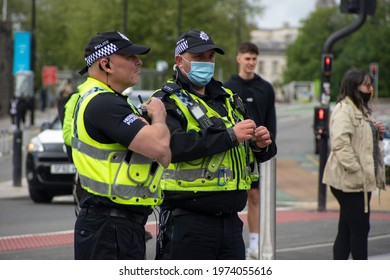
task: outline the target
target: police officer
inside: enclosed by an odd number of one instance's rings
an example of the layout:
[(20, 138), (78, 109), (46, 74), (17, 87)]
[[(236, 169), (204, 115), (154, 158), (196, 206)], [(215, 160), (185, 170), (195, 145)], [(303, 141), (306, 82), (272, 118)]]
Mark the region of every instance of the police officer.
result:
[(222, 87), (220, 82), (213, 79), (216, 53), (224, 54), (223, 50), (215, 45), (209, 34), (199, 30), (191, 30), (181, 35), (176, 44), (175, 55), (175, 67), (173, 78), (153, 95), (162, 99), (167, 111), (167, 123), (171, 133), (172, 162), (164, 172), (162, 183), (164, 199), (161, 209), (156, 259), (245, 259), (245, 247), (242, 234), (243, 224), (237, 213), (243, 210), (246, 204), (247, 192), (253, 180), (257, 180), (250, 167), (256, 160), (260, 162), (270, 159), (276, 154), (276, 146), (265, 126), (256, 127), (255, 122), (247, 118), (243, 102), (228, 89)]
[(78, 87), (80, 97), (76, 105), (74, 116), (72, 144), (72, 154), (82, 187), (86, 192), (82, 195), (80, 203), (81, 209), (75, 224), (75, 259), (145, 259), (145, 233), (144, 226), (153, 207), (161, 203), (162, 199), (159, 183), (163, 169), (171, 162), (171, 153), (169, 147), (170, 135), (165, 121), (166, 113), (163, 103), (155, 98), (151, 98), (144, 105), (151, 123), (141, 117), (136, 108), (127, 102), (127, 97), (121, 94), (127, 88), (136, 84), (140, 77), (141, 60), (138, 55), (149, 53), (149, 47), (133, 44), (124, 34), (115, 31), (99, 33), (90, 40), (85, 49), (85, 60), (87, 65), (80, 73), (88, 73), (88, 79)]

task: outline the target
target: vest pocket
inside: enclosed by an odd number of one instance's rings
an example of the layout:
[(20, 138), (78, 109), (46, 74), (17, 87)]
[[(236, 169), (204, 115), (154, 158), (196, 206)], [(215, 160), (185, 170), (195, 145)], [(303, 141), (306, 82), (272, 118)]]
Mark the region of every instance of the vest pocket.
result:
[(153, 160), (142, 155), (137, 153), (133, 153), (130, 160), (127, 173), (130, 180), (134, 182), (138, 185), (144, 184), (147, 180), (149, 176), (151, 165), (152, 167)]

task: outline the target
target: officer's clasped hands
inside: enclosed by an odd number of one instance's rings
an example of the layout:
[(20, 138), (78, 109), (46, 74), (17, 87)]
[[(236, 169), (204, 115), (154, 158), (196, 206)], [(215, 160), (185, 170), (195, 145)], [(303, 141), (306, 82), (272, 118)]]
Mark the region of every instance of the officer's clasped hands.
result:
[(141, 108), (145, 109), (147, 112), (148, 117), (153, 120), (154, 119), (159, 118), (157, 119), (165, 120), (166, 116), (166, 112), (165, 107), (161, 100), (155, 97), (152, 97), (146, 102), (142, 104), (141, 103)]
[(267, 128), (263, 126), (260, 126), (256, 128), (254, 134), (254, 139), (256, 143), (256, 145), (260, 148), (264, 148), (271, 144), (272, 144), (271, 136), (270, 133)]
[(250, 119), (245, 119), (245, 120), (238, 122), (233, 128), (233, 130), (236, 136), (238, 142), (241, 143), (247, 140), (249, 140), (253, 137), (256, 127), (256, 125), (254, 121)]

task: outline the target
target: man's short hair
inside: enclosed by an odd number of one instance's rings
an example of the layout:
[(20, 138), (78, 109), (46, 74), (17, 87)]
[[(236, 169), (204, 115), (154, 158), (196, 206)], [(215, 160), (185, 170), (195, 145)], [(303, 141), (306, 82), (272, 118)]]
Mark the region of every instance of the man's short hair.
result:
[(238, 53), (255, 53), (257, 56), (259, 53), (259, 51), (258, 46), (251, 42), (244, 42), (242, 43), (241, 43), (238, 49)]

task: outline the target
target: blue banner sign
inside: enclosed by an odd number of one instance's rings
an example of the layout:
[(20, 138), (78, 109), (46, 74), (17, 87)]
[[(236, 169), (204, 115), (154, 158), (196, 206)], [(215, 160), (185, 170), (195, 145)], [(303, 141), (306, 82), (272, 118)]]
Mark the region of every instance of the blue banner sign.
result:
[(15, 32), (14, 43), (14, 55), (13, 72), (14, 76), (18, 71), (25, 71), (30, 70), (31, 56), (31, 36), (30, 32)]

